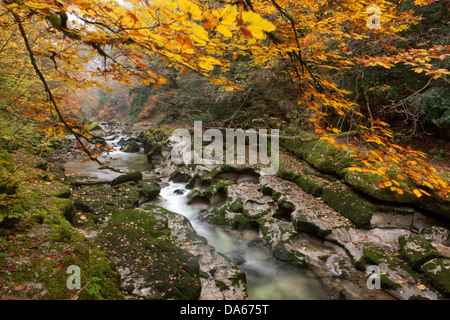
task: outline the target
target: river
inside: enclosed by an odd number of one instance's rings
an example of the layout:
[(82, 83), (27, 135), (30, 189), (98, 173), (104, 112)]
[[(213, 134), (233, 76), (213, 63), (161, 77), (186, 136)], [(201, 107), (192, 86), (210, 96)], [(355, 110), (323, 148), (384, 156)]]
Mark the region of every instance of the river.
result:
[[(320, 282), (311, 271), (284, 264), (274, 259), (270, 248), (266, 246), (257, 230), (249, 230), (239, 231), (228, 227), (212, 225), (200, 219), (200, 212), (208, 207), (206, 205), (198, 204), (190, 205), (187, 198), (188, 190), (185, 183), (174, 183), (170, 181), (163, 181), (161, 192), (157, 199), (144, 205), (152, 204), (157, 205), (188, 218), (196, 232), (207, 239), (208, 243), (218, 251), (233, 260), (242, 271), (246, 273), (248, 294), (250, 300), (292, 300), (327, 299), (327, 295)], [(134, 171), (138, 170), (143, 172), (144, 178), (154, 176), (147, 161), (146, 156), (142, 151), (137, 153), (127, 153), (120, 151), (116, 151), (109, 156), (120, 159), (112, 162), (111, 167), (127, 171)], [(78, 159), (65, 162), (66, 174), (70, 176), (81, 176), (95, 179), (108, 180), (112, 179), (119, 174), (109, 170), (100, 169), (98, 164), (90, 162), (83, 163)], [(115, 147), (122, 136), (107, 142)]]

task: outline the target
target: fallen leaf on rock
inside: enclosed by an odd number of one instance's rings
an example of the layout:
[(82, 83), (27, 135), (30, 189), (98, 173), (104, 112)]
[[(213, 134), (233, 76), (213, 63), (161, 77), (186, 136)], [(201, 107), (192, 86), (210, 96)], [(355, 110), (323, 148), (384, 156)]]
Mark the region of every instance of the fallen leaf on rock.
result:
[(14, 285), (14, 290), (16, 291), (23, 290), (25, 287), (25, 285)]

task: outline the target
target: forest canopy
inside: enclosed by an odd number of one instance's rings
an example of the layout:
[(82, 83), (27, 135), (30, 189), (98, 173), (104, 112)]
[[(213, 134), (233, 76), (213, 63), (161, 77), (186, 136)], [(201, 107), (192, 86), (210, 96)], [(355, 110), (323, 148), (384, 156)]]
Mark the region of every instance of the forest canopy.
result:
[[(381, 177), (379, 188), (389, 188), (400, 195), (407, 193), (420, 197), (434, 192), (446, 198), (450, 186), (428, 162), (426, 154), (398, 143), (398, 134), (415, 134), (421, 131), (434, 130), (444, 138), (449, 136), (450, 116), (447, 63), (450, 49), (448, 45), (448, 3), (444, 1), (406, 0), (391, 1), (313, 0), (182, 0), (124, 1), (2, 0), (0, 8), (0, 78), (2, 142), (8, 145), (23, 126), (30, 123), (49, 137), (73, 133), (80, 148), (95, 162), (101, 153), (109, 150), (106, 146), (87, 147), (90, 136), (85, 110), (92, 97), (85, 92), (95, 93), (98, 103), (96, 113), (101, 118), (122, 120), (128, 116), (135, 120), (148, 118), (158, 106), (175, 122), (180, 118), (209, 121), (211, 125), (248, 127), (258, 124), (288, 128), (298, 126), (313, 132), (322, 140), (350, 153), (359, 163), (347, 169)], [(109, 96), (130, 90), (128, 101), (128, 115), (118, 103), (115, 107)], [(337, 139), (348, 132), (356, 132), (356, 139)], [(402, 132), (395, 129), (398, 122), (405, 124)]]

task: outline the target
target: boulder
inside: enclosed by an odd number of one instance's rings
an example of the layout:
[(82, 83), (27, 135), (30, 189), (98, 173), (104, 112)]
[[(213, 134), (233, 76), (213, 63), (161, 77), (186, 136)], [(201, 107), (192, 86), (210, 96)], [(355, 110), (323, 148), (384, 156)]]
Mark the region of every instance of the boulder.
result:
[(142, 180), (142, 172), (138, 171), (134, 171), (136, 172), (132, 172), (121, 175), (117, 177), (111, 181), (111, 186), (113, 186), (127, 182), (132, 181), (136, 182), (140, 180)]
[(431, 260), (426, 263), (421, 267), (421, 271), (432, 284), (448, 298), (450, 298), (450, 259), (444, 258), (438, 258)]
[(437, 250), (431, 245), (430, 241), (424, 239), (417, 235), (412, 234), (407, 236), (400, 236), (398, 240), (401, 246), (401, 252), (402, 256), (411, 268), (418, 270), (422, 265), (431, 260), (440, 256)]
[(141, 181), (140, 183), (139, 181), (140, 193), (141, 197), (143, 197), (144, 201), (150, 201), (155, 199), (159, 194), (161, 190), (161, 188), (159, 184), (153, 181)]
[(445, 245), (448, 245), (450, 240), (450, 231), (447, 229), (443, 227), (435, 226), (424, 227), (421, 231), (420, 229), (420, 234), (423, 238), (431, 241), (435, 241), (441, 243)]
[(397, 205), (387, 205), (373, 201), (367, 197), (348, 186), (340, 182), (335, 182), (328, 185), (323, 188), (322, 198), (328, 205), (341, 214), (352, 221), (357, 227), (368, 228), (378, 227), (385, 228), (410, 228), (413, 220), (413, 217), (416, 212), (412, 207)]
[(130, 142), (126, 142), (122, 147), (121, 150), (128, 153), (135, 153), (140, 151), (140, 145), (138, 142), (134, 141), (128, 141)]
[(188, 182), (191, 178), (190, 174), (184, 170), (182, 169), (177, 169), (179, 170), (175, 170), (171, 175), (169, 179), (175, 183), (181, 183)]

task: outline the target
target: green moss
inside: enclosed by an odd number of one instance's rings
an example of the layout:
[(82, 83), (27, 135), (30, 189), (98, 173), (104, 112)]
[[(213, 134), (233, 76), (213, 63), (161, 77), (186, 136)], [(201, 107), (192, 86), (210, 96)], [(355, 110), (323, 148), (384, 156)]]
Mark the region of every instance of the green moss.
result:
[(386, 264), (390, 271), (385, 273), (381, 274), (381, 280), (382, 288), (390, 289), (394, 290), (401, 287), (397, 280), (399, 280), (398, 275), (402, 276), (402, 274), (408, 274), (413, 278), (416, 283), (423, 283), (424, 279), (421, 275), (413, 270), (393, 252), (387, 249), (369, 243), (363, 244), (363, 255), (359, 260), (355, 262), (355, 266), (358, 270), (365, 271), (367, 266), (372, 265), (377, 265)]
[(266, 195), (272, 196), (272, 195), (274, 191), (270, 186), (264, 184), (264, 185), (261, 186), (260, 189), (263, 194)]
[[(407, 203), (412, 204), (418, 202), (418, 198), (414, 195), (409, 193), (404, 193), (403, 195), (399, 195), (396, 191), (393, 191), (389, 188), (379, 188), (379, 182), (384, 180), (381, 176), (369, 173), (363, 173), (355, 171), (350, 171), (344, 170), (342, 175), (345, 182), (356, 190), (377, 200), (395, 203)], [(411, 183), (412, 185), (411, 181), (406, 182), (408, 181), (398, 181), (401, 183), (400, 187), (406, 190)]]
[(57, 198), (68, 198), (71, 196), (72, 192), (70, 188), (68, 187), (64, 187), (59, 189), (53, 190), (50, 193), (50, 195)]
[(229, 290), (230, 288), (225, 282), (217, 280), (215, 280), (215, 284), (217, 288), (218, 287), (220, 291), (222, 291)]
[(149, 206), (146, 211), (138, 210), (127, 210), (114, 214), (99, 238), (105, 250), (116, 260), (119, 266), (130, 268), (131, 272), (139, 274), (150, 287), (161, 294), (160, 299), (198, 299), (201, 289), (199, 262), (196, 257), (181, 249), (171, 237), (171, 231), (168, 226), (167, 210), (159, 207)]
[(421, 271), (432, 284), (448, 298), (450, 298), (450, 259), (446, 258), (436, 258), (426, 263), (421, 267)]
[[(8, 277), (2, 281), (4, 286), (0, 290), (0, 294), (19, 299), (46, 299), (51, 300), (84, 299), (94, 300), (101, 299), (124, 299), (119, 289), (119, 275), (104, 253), (100, 252), (94, 243), (86, 239), (69, 225), (67, 221), (55, 212), (50, 211), (44, 225), (34, 226), (29, 227), (31, 236), (24, 234), (16, 234), (14, 240), (14, 247), (22, 247), (20, 251), (15, 252), (13, 261), (21, 261), (15, 272), (10, 273)], [(76, 289), (70, 290), (66, 285), (69, 275), (66, 271), (70, 265), (79, 266), (81, 273), (81, 286), (85, 289), (81, 290)], [(99, 290), (91, 290), (94, 279)], [(23, 289), (19, 291), (14, 289), (18, 285), (23, 285)], [(4, 264), (9, 257), (5, 257), (0, 263)], [(15, 262), (10, 261), (4, 265), (10, 265)], [(0, 242), (0, 247), (4, 247), (5, 243)], [(26, 248), (26, 256), (22, 253)]]
[(221, 194), (219, 193), (227, 194), (228, 187), (233, 184), (235, 184), (233, 180), (224, 179), (220, 179), (214, 184), (209, 187), (205, 190), (204, 195), (207, 199), (209, 199), (214, 195)]
[(220, 176), (222, 174), (228, 173), (241, 174), (247, 174), (252, 175), (259, 176), (259, 173), (254, 168), (246, 166), (234, 166), (226, 164), (224, 164), (217, 168), (214, 168), (211, 172), (211, 176), (212, 178), (216, 178)]
[(101, 128), (100, 124), (99, 124), (95, 122), (91, 123), (89, 126), (89, 130), (92, 131), (93, 131), (101, 129)]
[(159, 184), (153, 181), (140, 181), (139, 183), (140, 191), (140, 195), (144, 197), (144, 201), (150, 201), (156, 198), (159, 194), (161, 190), (161, 188)]
[(298, 214), (293, 222), (293, 224), (294, 228), (299, 232), (303, 232), (315, 235), (323, 239), (327, 237), (332, 231), (331, 229), (322, 229), (321, 227), (314, 223), (309, 220), (307, 216), (303, 214)]
[(328, 181), (312, 176), (300, 175), (295, 181), (297, 185), (298, 185), (305, 191), (314, 196), (319, 197), (322, 195), (324, 187), (329, 183)]
[(381, 288), (386, 289), (397, 290), (395, 289), (401, 288), (401, 286), (400, 284), (393, 281), (385, 274), (381, 274), (380, 276), (381, 284)]
[(331, 175), (325, 174), (314, 168), (305, 161), (303, 159), (301, 162), (301, 169), (303, 174), (309, 176), (313, 176), (327, 180), (333, 182), (337, 180), (336, 177)]
[(254, 216), (250, 216), (247, 211), (244, 207), (242, 198), (238, 198), (233, 201), (230, 199), (214, 207), (210, 214), (205, 218), (208, 222), (219, 225), (227, 225), (231, 227), (239, 230), (243, 230), (247, 228), (252, 228), (258, 225), (257, 220), (268, 212), (264, 211)]
[(400, 236), (398, 240), (401, 246), (401, 252), (403, 257), (410, 267), (417, 270), (424, 264), (429, 261), (440, 256), (436, 249), (432, 246), (430, 241), (424, 239), (417, 235), (411, 235), (407, 236)]
[(111, 186), (113, 186), (127, 182), (133, 181), (136, 182), (140, 180), (142, 180), (142, 172), (138, 171), (134, 171), (136, 172), (132, 172), (121, 175), (115, 178), (111, 181)]
[(278, 169), (277, 175), (281, 178), (288, 181), (295, 182), (296, 178), (297, 180), (297, 175), (292, 171), (288, 169), (284, 168), (280, 166), (279, 171)]
[(198, 173), (196, 173), (190, 180), (186, 186), (187, 187), (185, 188), (192, 189), (197, 185), (195, 184), (199, 183), (201, 187), (209, 186), (210, 185), (212, 181), (211, 176), (207, 174), (203, 175)]
[(235, 274), (231, 277), (229, 279), (231, 282), (233, 286), (238, 286), (242, 285), (245, 286), (246, 282), (246, 274), (243, 272), (239, 270), (237, 270)]
[(336, 182), (328, 186), (323, 188), (322, 199), (335, 210), (350, 220), (356, 225), (360, 227), (370, 227), (371, 223), (372, 213), (377, 209), (372, 203), (356, 193), (349, 188), (340, 183)]
[(51, 202), (47, 204), (47, 206), (46, 207), (48, 211), (52, 211), (56, 214), (61, 214), (71, 223), (73, 223), (75, 218), (74, 211), (74, 206), (71, 200), (70, 199), (60, 198), (53, 198)]
[(272, 251), (273, 253), (273, 257), (278, 260), (285, 263), (295, 265), (299, 265), (303, 267), (307, 267), (306, 256), (299, 252), (294, 252), (287, 250), (283, 241), (279, 241), (275, 246)]

